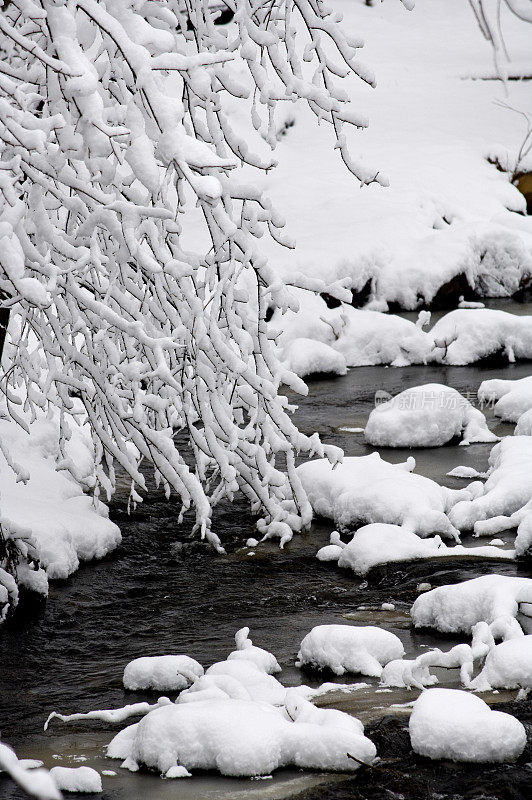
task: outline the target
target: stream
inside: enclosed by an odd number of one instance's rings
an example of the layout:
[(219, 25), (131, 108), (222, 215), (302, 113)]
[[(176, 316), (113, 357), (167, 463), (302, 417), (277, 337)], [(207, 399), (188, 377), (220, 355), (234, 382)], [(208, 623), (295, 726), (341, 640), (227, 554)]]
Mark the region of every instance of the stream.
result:
[[(0, 716), (2, 740), (14, 747), (20, 757), (41, 758), (47, 767), (86, 765), (118, 774), (103, 776), (105, 800), (227, 800), (234, 798), (284, 798), (307, 790), (312, 798), (355, 796), (346, 791), (355, 778), (281, 769), (271, 780), (230, 779), (209, 772), (183, 781), (166, 781), (150, 774), (131, 774), (103, 757), (103, 748), (117, 729), (94, 721), (65, 725), (55, 720), (46, 734), (42, 726), (51, 710), (67, 713), (114, 707), (158, 696), (124, 691), (121, 683), (125, 663), (143, 654), (186, 653), (206, 666), (225, 657), (234, 647), (234, 632), (247, 624), (254, 643), (273, 652), (284, 670), (278, 678), (286, 685), (320, 685), (319, 676), (302, 672), (293, 666), (301, 639), (314, 625), (346, 621), (379, 625), (396, 633), (403, 641), (408, 659), (427, 647), (455, 645), (460, 639), (413, 631), (407, 615), (421, 581), (440, 586), (496, 570), (502, 574), (530, 576), (530, 565), (482, 559), (423, 561), (389, 565), (372, 572), (366, 581), (314, 557), (317, 549), (327, 543), (333, 523), (317, 519), (308, 534), (296, 536), (282, 552), (274, 541), (252, 550), (242, 544), (256, 533), (247, 507), (243, 500), (217, 508), (212, 524), (229, 553), (219, 557), (207, 546), (190, 537), (191, 523), (177, 524), (179, 503), (154, 490), (131, 516), (126, 514), (126, 481), (112, 500), (111, 516), (121, 527), (123, 538), (120, 548), (100, 562), (85, 564), (69, 580), (52, 582), (48, 601), (24, 601), (14, 618), (1, 629)], [(516, 379), (532, 374), (532, 362), (514, 364), (450, 367), (435, 365), (399, 368), (365, 367), (350, 370), (346, 377), (309, 380), (309, 397), (297, 399), (296, 423), (304, 433), (319, 431), (323, 441), (342, 447), (346, 455), (364, 455), (375, 449), (365, 446), (362, 434), (345, 432), (342, 427), (364, 427), (378, 389), (394, 394), (414, 385), (437, 382), (453, 387), (472, 400), (481, 381), (494, 377)], [(354, 713), (371, 726), (391, 714), (403, 721), (395, 735), (404, 737), (405, 708), (389, 708), (413, 701), (418, 692), (398, 689), (376, 691), (375, 680), (357, 676), (344, 676), (339, 683), (363, 681), (371, 685), (350, 694), (331, 693), (319, 701)], [(459, 463), (485, 470), (491, 445), (477, 444), (465, 448), (454, 445), (424, 450), (379, 450), (384, 459), (399, 463), (413, 454), (417, 472), (454, 488), (465, 484), (445, 474)], [(496, 419), (489, 408), (485, 410), (490, 428), (500, 435), (512, 434), (513, 426)], [(0, 797), (9, 800), (25, 796), (1, 775)], [(435, 670), (444, 686), (460, 686), (454, 670)], [(485, 699), (493, 703), (515, 698), (515, 692), (501, 692)], [(381, 603), (395, 603), (395, 611), (381, 611)]]

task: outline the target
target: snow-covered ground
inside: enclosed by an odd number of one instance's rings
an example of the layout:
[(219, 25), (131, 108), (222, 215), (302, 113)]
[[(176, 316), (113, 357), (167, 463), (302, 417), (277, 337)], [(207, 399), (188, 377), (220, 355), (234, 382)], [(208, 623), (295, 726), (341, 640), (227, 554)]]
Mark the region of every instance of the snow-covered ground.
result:
[[(366, 41), (359, 57), (375, 72), (378, 85), (373, 89), (352, 83), (358, 109), (369, 116), (369, 128), (350, 137), (355, 154), (389, 176), (389, 190), (374, 184), (361, 190), (343, 170), (338, 155), (330, 150), (329, 130), (312, 127), (297, 107), (287, 109), (286, 117), (294, 122), (278, 145), (279, 167), (262, 180), (284, 217), (298, 246), (293, 254), (277, 254), (274, 263), (288, 274), (294, 270), (320, 277), (351, 277), (358, 289), (371, 277), (376, 298), (415, 308), (421, 297), (429, 302), (442, 284), (463, 273), (482, 294), (498, 294), (518, 287), (521, 277), (531, 271), (532, 222), (513, 213), (524, 210), (524, 198), (486, 158), (493, 155), (513, 161), (525, 132), (515, 115), (493, 103), (496, 97), (527, 111), (530, 91), (526, 83), (508, 82), (508, 98), (500, 81), (471, 79), (494, 74), (491, 48), (482, 37), (469, 6), (461, 0), (424, 0), (408, 13), (400, 3), (389, 0), (370, 7), (347, 0), (335, 0), (334, 6), (345, 15), (343, 25)], [(532, 68), (529, 29), (503, 10), (503, 30), (512, 59), (523, 68)], [(316, 169), (318, 158), (324, 167)]]
[[(58, 417), (48, 418), (41, 414), (29, 424), (29, 431), (7, 416), (3, 407), (0, 418), (0, 521), (5, 537), (15, 541), (24, 557), (17, 567), (18, 584), (45, 595), (48, 591), (48, 578), (66, 578), (78, 568), (80, 560), (101, 558), (118, 545), (121, 538), (118, 526), (109, 520), (106, 506), (100, 501), (83, 492), (93, 484), (94, 460), (91, 440), (86, 429), (73, 426), (71, 439), (66, 443), (65, 453), (61, 453), (58, 444)], [(4, 570), (0, 570), (0, 607), (9, 601), (15, 606), (18, 598), (17, 588)]]

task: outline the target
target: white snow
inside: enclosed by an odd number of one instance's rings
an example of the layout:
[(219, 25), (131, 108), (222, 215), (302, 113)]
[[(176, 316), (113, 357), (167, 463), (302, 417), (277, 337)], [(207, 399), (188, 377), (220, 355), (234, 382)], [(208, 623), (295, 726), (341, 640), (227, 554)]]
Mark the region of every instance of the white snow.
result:
[(146, 656), (135, 659), (126, 665), (123, 676), (123, 684), (126, 689), (133, 690), (139, 690), (148, 689), (162, 691), (178, 691), (186, 688), (192, 684), (196, 678), (202, 676), (204, 672), (203, 667), (195, 660), (185, 655), (163, 655), (159, 656)]
[[(1, 486), (0, 507), (0, 519), (3, 529), (13, 538), (29, 538), (32, 552), (47, 573), (21, 568), (18, 581), (43, 594), (47, 593), (47, 578), (66, 578), (78, 568), (80, 560), (101, 558), (117, 546), (122, 538), (118, 526), (109, 520), (106, 506), (97, 499), (84, 494), (83, 489), (91, 486), (94, 469), (94, 455), (90, 438), (86, 429), (72, 426), (72, 436), (66, 447), (66, 456), (77, 479), (64, 469), (65, 455), (61, 454), (57, 443), (58, 433), (58, 418), (47, 419), (42, 413), (31, 425), (29, 434), (11, 419), (3, 418), (0, 407), (0, 482)], [(17, 469), (13, 470), (6, 459), (6, 454)]]
[(283, 351), (282, 360), (285, 366), (301, 378), (316, 373), (343, 375), (347, 372), (345, 357), (324, 342), (301, 337), (291, 341)]
[(506, 421), (517, 422), (524, 413), (532, 408), (532, 375), (521, 379), (515, 380), (494, 379), (481, 382), (478, 392), (478, 397), (481, 402), (493, 403), (494, 414)]
[(253, 662), (255, 665), (268, 674), (272, 674), (280, 672), (281, 668), (273, 654), (261, 648), (254, 646), (251, 639), (249, 639), (249, 627), (244, 627), (238, 631), (235, 635), (236, 650), (232, 652), (228, 655), (227, 660), (244, 660)]
[(277, 768), (291, 765), (307, 769), (356, 770), (360, 763), (348, 757), (348, 753), (369, 764), (376, 756), (375, 746), (361, 733), (361, 724), (346, 714), (318, 709), (298, 697), (297, 701), (279, 708), (263, 703), (230, 699), (201, 701), (170, 706), (151, 712), (138, 723), (119, 733), (108, 746), (108, 757), (124, 759), (129, 767), (142, 764), (165, 775), (179, 766), (187, 770), (214, 769), (225, 775), (244, 776), (268, 775)]
[[(39, 800), (61, 800), (61, 794), (50, 773), (45, 769), (35, 767), (31, 760), (17, 758), (16, 753), (8, 746), (0, 741), (0, 771), (4, 772), (9, 775), (12, 779), (26, 794)], [(40, 766), (43, 762), (38, 762)]]
[(511, 550), (502, 551), (498, 548), (493, 546), (480, 547), (446, 546), (438, 536), (423, 539), (409, 530), (400, 526), (381, 523), (374, 523), (358, 529), (349, 543), (344, 545), (334, 544), (325, 547), (326, 557), (320, 556), (321, 549), (316, 556), (322, 560), (337, 560), (338, 566), (352, 569), (357, 575), (365, 575), (375, 566), (388, 563), (422, 559), (469, 557), (515, 559), (515, 551)]
[(446, 488), (428, 478), (411, 473), (416, 461), (410, 457), (405, 464), (391, 464), (383, 460), (377, 452), (367, 456), (344, 458), (343, 462), (333, 467), (326, 458), (304, 463), (298, 467), (297, 471), (315, 514), (333, 519), (336, 526), (343, 530), (362, 524), (379, 522), (400, 525), (422, 537), (437, 533), (458, 540), (458, 530), (451, 523), (447, 515), (458, 500), (473, 498), (482, 489), (478, 483), (459, 491)]
[(432, 341), (433, 350), (431, 356), (431, 360), (454, 365), (466, 365), (487, 357), (502, 353), (511, 363), (517, 359), (532, 359), (532, 316), (521, 316), (495, 309), (458, 309), (443, 316), (432, 328), (429, 335)]
[(365, 438), (368, 443), (382, 447), (430, 447), (441, 446), (457, 436), (462, 438), (461, 444), (465, 445), (476, 442), (493, 442), (499, 440), (488, 428), (483, 413), (478, 409), (474, 408), (468, 400), (453, 388), (438, 384), (427, 384), (407, 389), (388, 401), (380, 404), (371, 412), (365, 430)]
[(496, 762), (515, 761), (526, 747), (526, 732), (524, 726), (514, 717), (505, 713), (491, 710), (481, 698), (458, 689), (425, 689), (414, 704), (409, 723), (409, 729), (412, 748), (417, 754), (433, 759), (445, 759), (468, 762)]
[(488, 476), (480, 494), (475, 499), (459, 501), (449, 512), (449, 519), (460, 531), (473, 529), (476, 536), (492, 536), (504, 530), (518, 527), (518, 534), (515, 545), (517, 554), (522, 555), (530, 545), (530, 523), (527, 519), (532, 511), (532, 438), (528, 436), (512, 436), (503, 438), (490, 452)]
[[(524, 133), (514, 114), (493, 102), (496, 97), (517, 108), (528, 108), (528, 84), (522, 81), (470, 80), (473, 76), (494, 74), (492, 50), (481, 34), (469, 4), (458, 0), (425, 0), (407, 14), (399, 3), (389, 2), (366, 7), (363, 2), (336, 0), (333, 6), (344, 14), (344, 25), (366, 41), (361, 56), (377, 75), (377, 87), (373, 90), (350, 83), (371, 123), (367, 131), (348, 134), (356, 153), (389, 176), (390, 188), (371, 185), (361, 191), (343, 170), (336, 153), (329, 151), (329, 131), (311, 126), (306, 110), (295, 105), (283, 115), (295, 123), (277, 145), (278, 166), (260, 181), (286, 219), (289, 232), (296, 239), (297, 249), (288, 252), (266, 243), (272, 263), (289, 281), (295, 272), (330, 280), (347, 277), (358, 290), (369, 280), (372, 300), (395, 302), (411, 309), (431, 300), (442, 285), (460, 275), (480, 295), (504, 296), (516, 291), (531, 269), (531, 220), (511, 212), (524, 210), (524, 200), (507, 176), (486, 160), (494, 152), (512, 171)], [(507, 68), (530, 72), (530, 28), (502, 9), (502, 27), (512, 60)], [(314, 305), (309, 291), (300, 299), (302, 312)], [(324, 169), (315, 169), (318, 159)]]
[(495, 638), (511, 639), (520, 637), (524, 635), (517, 619), (520, 603), (532, 603), (532, 579), (491, 574), (465, 581), (457, 584), (440, 586), (422, 594), (415, 600), (411, 610), (412, 621), (415, 627), (432, 627), (444, 633), (457, 632), (471, 633), (474, 626), (480, 621), (488, 624)]
[(100, 774), (95, 770), (86, 766), (74, 768), (56, 766), (51, 769), (50, 773), (53, 779), (60, 790), (68, 792), (98, 793), (102, 791), (102, 783)]
[(504, 688), (508, 689), (523, 688), (532, 688), (532, 635), (526, 635), (522, 637), (504, 641), (492, 648), (487, 655), (482, 671), (470, 684), (469, 688), (479, 691), (487, 691), (493, 688)]
[(317, 625), (302, 640), (297, 657), (296, 666), (308, 665), (320, 669), (326, 668), (338, 675), (342, 675), (346, 672), (359, 673), (371, 676), (380, 677), (383, 665), (394, 659), (401, 658), (404, 654), (404, 648), (399, 638), (389, 631), (372, 626), (361, 627), (348, 625), (333, 625)]

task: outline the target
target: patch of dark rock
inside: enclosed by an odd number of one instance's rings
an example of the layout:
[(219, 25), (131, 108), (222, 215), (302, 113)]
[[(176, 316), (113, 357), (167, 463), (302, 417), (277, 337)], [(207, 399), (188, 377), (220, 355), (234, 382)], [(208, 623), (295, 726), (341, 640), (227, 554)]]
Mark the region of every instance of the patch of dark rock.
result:
[(322, 298), (329, 309), (334, 309), (339, 307), (342, 305), (342, 301), (326, 292), (322, 292), (324, 293), (320, 293), (320, 297)]
[(372, 291), (373, 285), (372, 278), (368, 278), (365, 284), (359, 289), (352, 289), (352, 298), (351, 305), (356, 308), (360, 308), (364, 306), (368, 301), (370, 297)]

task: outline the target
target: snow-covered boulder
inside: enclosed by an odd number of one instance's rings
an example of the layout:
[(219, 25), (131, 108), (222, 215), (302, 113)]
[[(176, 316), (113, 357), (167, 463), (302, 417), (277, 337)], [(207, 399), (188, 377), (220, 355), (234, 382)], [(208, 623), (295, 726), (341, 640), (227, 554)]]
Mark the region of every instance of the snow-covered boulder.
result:
[[(511, 559), (515, 557), (515, 550), (501, 550), (496, 546), (476, 547), (466, 547), (459, 545), (449, 547), (444, 544), (439, 536), (422, 539), (407, 529), (399, 526), (381, 523), (374, 523), (358, 529), (349, 543), (343, 546), (329, 544), (328, 549), (336, 548), (338, 566), (352, 569), (357, 574), (364, 575), (377, 565), (412, 560), (436, 558), (451, 558), (467, 557)], [(327, 560), (333, 560), (331, 551)]]
[(494, 403), (494, 414), (506, 421), (517, 422), (523, 413), (532, 408), (532, 375), (524, 378), (516, 380), (493, 379), (482, 382), (478, 390), (478, 399), (483, 403)]
[(243, 659), (234, 659), (218, 662), (209, 667), (206, 672), (206, 677), (228, 676), (238, 681), (245, 688), (252, 700), (259, 702), (264, 702), (279, 705), (284, 703), (286, 689), (278, 680), (252, 661)]
[(318, 669), (329, 669), (337, 675), (342, 675), (347, 672), (364, 674), (370, 676), (381, 677), (382, 667), (391, 660), (401, 658), (404, 654), (404, 648), (399, 638), (391, 632), (374, 626), (360, 627), (356, 625), (317, 625), (302, 640), (297, 657), (296, 666), (308, 665)]
[(254, 646), (251, 639), (249, 639), (249, 627), (244, 627), (238, 631), (235, 635), (236, 650), (232, 652), (228, 655), (227, 660), (240, 660), (251, 661), (260, 669), (269, 674), (281, 672), (281, 668), (273, 654), (261, 648)]
[(416, 599), (411, 609), (411, 617), (415, 627), (431, 627), (445, 633), (458, 632), (471, 633), (474, 626), (480, 621), (489, 624), (494, 637), (506, 639), (522, 637), (523, 632), (517, 620), (520, 603), (532, 603), (532, 579), (491, 574), (483, 576), (452, 585), (444, 585), (422, 594)]
[(510, 362), (520, 359), (532, 359), (532, 317), (515, 315), (504, 311), (492, 309), (457, 309), (445, 315), (435, 324), (430, 333), (433, 344), (432, 360), (455, 365), (466, 365), (503, 352)]
[(518, 420), (514, 431), (514, 435), (518, 436), (532, 436), (532, 408), (520, 415)]
[(274, 315), (270, 326), (280, 334), (275, 338), (287, 361), (296, 372), (301, 357), (301, 367), (312, 363), (310, 339), (313, 344), (316, 353), (326, 355), (327, 351), (317, 346), (317, 342), (326, 345), (342, 358), (342, 362), (330, 358), (330, 363), (345, 364), (349, 367), (388, 364), (400, 366), (410, 363), (425, 363), (429, 357), (432, 341), (419, 325), (393, 314), (384, 314), (374, 310), (360, 310), (346, 304), (330, 310), (319, 295), (295, 289), (294, 293), (300, 304), (299, 310)]
[(389, 400), (378, 405), (370, 414), (365, 430), (365, 438), (368, 443), (382, 447), (434, 447), (443, 445), (456, 437), (461, 437), (464, 445), (477, 442), (493, 442), (499, 439), (488, 429), (483, 412), (474, 408), (468, 400), (453, 388), (439, 384), (427, 384), (408, 389)]
[(390, 687), (407, 688), (409, 689), (413, 687), (421, 689), (438, 682), (437, 678), (431, 675), (428, 666), (419, 664), (417, 660), (403, 659), (394, 659), (384, 666), (382, 672), (380, 680), (381, 686)]
[(135, 690), (178, 691), (186, 688), (192, 684), (196, 678), (202, 676), (204, 672), (203, 667), (198, 662), (186, 655), (163, 655), (161, 656), (146, 656), (135, 659), (126, 665), (123, 676), (123, 684), (126, 689)]
[(282, 361), (286, 367), (300, 377), (303, 378), (309, 375), (319, 373), (339, 375), (345, 375), (347, 371), (345, 357), (326, 343), (311, 339), (301, 337), (290, 342), (282, 353)]
[(487, 655), (483, 669), (471, 683), (469, 688), (479, 691), (488, 691), (493, 688), (504, 688), (508, 689), (523, 688), (532, 688), (532, 635), (525, 636), (505, 641), (492, 648)]
[(332, 716), (316, 708), (309, 714), (306, 708), (292, 720), (284, 707), (278, 708), (262, 703), (226, 699), (168, 706), (151, 712), (139, 722), (120, 732), (108, 746), (107, 756), (124, 760), (124, 765), (134, 770), (141, 764), (170, 778), (175, 768), (216, 770), (225, 775), (242, 776), (269, 775), (273, 770), (286, 766), (354, 772), (360, 764), (348, 755), (370, 764), (376, 756), (375, 747), (344, 714)]
[(74, 768), (57, 766), (50, 769), (50, 774), (57, 786), (61, 791), (87, 793), (98, 793), (102, 792), (102, 783), (100, 774), (95, 770), (89, 767), (85, 766)]
[(336, 526), (344, 530), (360, 525), (378, 522), (401, 525), (422, 537), (438, 533), (458, 540), (459, 531), (450, 522), (447, 514), (456, 502), (474, 497), (482, 489), (477, 483), (460, 491), (441, 486), (430, 479), (410, 472), (415, 466), (415, 461), (412, 457), (404, 464), (391, 464), (383, 460), (377, 452), (367, 456), (344, 458), (343, 462), (332, 466), (327, 459), (319, 459), (299, 465), (297, 471), (315, 513), (334, 520)]
[(507, 518), (522, 510), (532, 499), (532, 438), (525, 436), (508, 436), (494, 446), (490, 454), (488, 477), (479, 496), (458, 502), (449, 512), (449, 520), (461, 531), (473, 529), (476, 536), (491, 536), (503, 530), (514, 527), (522, 520), (518, 519), (511, 521)]
[(424, 690), (414, 704), (409, 723), (409, 729), (412, 748), (417, 754), (433, 759), (445, 759), (468, 762), (499, 762), (514, 761), (521, 755), (526, 745), (526, 732), (524, 726), (514, 716), (498, 711), (492, 711), (481, 698), (460, 690), (435, 688)]

